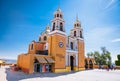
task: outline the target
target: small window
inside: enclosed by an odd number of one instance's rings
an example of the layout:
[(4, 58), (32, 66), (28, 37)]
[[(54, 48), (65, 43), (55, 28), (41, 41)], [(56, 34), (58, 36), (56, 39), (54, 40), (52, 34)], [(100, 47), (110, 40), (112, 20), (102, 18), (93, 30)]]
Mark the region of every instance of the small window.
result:
[(53, 23), (53, 27), (52, 31), (56, 30), (55, 29), (55, 23)]
[(31, 50), (33, 50), (33, 44), (31, 44)]
[(60, 31), (63, 31), (63, 25), (61, 21), (60, 26)]
[(82, 36), (82, 32), (80, 30), (80, 38), (84, 38)]
[(72, 45), (70, 45), (72, 50), (73, 50), (73, 42), (69, 43)]
[(80, 24), (77, 24), (77, 28), (79, 25)]
[(39, 37), (39, 41), (41, 41), (41, 37)]
[(54, 15), (54, 18), (56, 18), (56, 15)]
[(62, 18), (62, 15), (60, 13), (60, 18)]
[(46, 35), (45, 37), (44, 35), (44, 41), (48, 40), (47, 39)]
[(74, 24), (74, 27), (76, 27), (76, 24)]
[(74, 31), (74, 35), (76, 38), (76, 31)]
[(59, 14), (57, 14), (57, 17), (59, 17)]

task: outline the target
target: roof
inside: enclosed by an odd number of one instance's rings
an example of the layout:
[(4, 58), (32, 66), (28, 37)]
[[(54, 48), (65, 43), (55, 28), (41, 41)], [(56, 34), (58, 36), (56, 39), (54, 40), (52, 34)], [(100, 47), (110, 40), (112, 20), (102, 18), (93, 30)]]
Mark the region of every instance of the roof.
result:
[(36, 57), (39, 63), (55, 63), (55, 61), (51, 58), (53, 57)]
[(0, 60), (0, 64), (3, 63), (5, 63), (5, 61), (1, 59)]

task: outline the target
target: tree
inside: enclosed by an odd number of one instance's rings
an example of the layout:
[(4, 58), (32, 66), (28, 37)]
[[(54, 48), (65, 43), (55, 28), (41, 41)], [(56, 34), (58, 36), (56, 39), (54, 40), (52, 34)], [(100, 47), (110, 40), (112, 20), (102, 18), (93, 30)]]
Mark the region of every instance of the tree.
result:
[(92, 52), (88, 53), (87, 54), (88, 59), (89, 58), (93, 58), (94, 57), (94, 53)]
[(111, 65), (111, 61), (112, 63), (110, 53), (108, 50), (106, 53), (107, 61), (107, 65)]
[(94, 53), (92, 51), (90, 54), (91, 58), (95, 57), (94, 56)]
[(89, 58), (90, 57), (90, 53), (87, 53), (87, 57)]
[(100, 59), (101, 57), (99, 52), (97, 51), (95, 51), (94, 54), (95, 63), (98, 65), (100, 65)]
[(104, 63), (101, 64), (107, 65), (105, 64), (110, 65), (111, 65), (111, 58), (110, 53), (105, 47), (101, 47), (102, 53), (102, 60), (103, 58), (102, 62)]
[(120, 60), (120, 54), (117, 55), (118, 60)]
[(105, 47), (101, 47), (102, 54), (101, 52), (101, 54), (97, 51), (91, 52), (86, 54), (90, 56), (88, 57), (92, 56), (90, 57), (94, 57), (95, 61), (96, 64), (99, 65), (111, 65), (111, 59), (110, 52), (108, 50), (107, 51)]
[(117, 55), (118, 60), (115, 61), (115, 64), (118, 66), (120, 66), (120, 54)]

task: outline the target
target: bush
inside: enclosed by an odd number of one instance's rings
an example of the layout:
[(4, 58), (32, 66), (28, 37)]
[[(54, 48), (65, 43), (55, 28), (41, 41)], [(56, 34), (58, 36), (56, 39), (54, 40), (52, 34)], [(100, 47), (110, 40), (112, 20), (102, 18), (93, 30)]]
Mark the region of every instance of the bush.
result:
[(118, 60), (120, 60), (120, 54), (118, 55), (117, 56)]
[(115, 63), (117, 66), (120, 66), (120, 60), (116, 60)]

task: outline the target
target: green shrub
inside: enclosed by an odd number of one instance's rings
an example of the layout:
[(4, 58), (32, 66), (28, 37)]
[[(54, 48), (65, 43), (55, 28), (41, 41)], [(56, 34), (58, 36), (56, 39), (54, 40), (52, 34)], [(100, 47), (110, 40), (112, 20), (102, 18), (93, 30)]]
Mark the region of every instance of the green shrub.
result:
[(117, 66), (120, 66), (120, 60), (116, 60), (115, 63)]
[(120, 54), (117, 55), (118, 60), (120, 60)]

